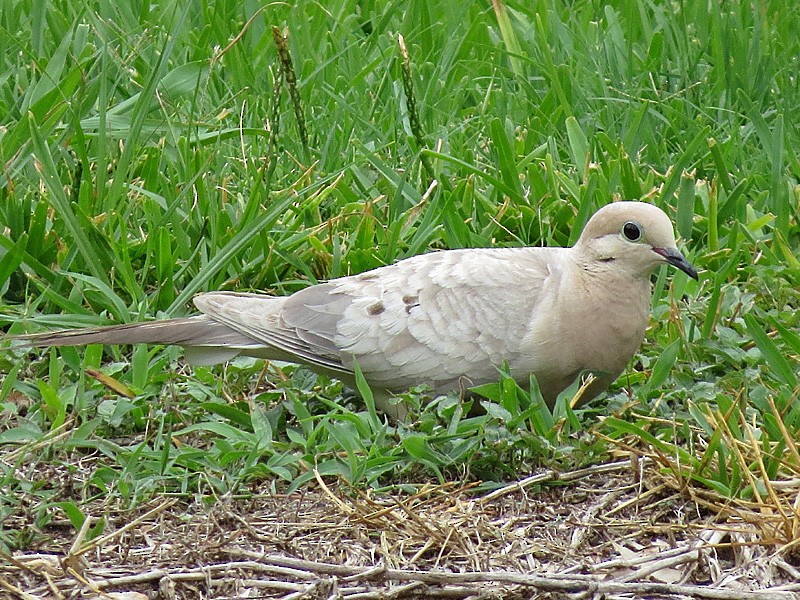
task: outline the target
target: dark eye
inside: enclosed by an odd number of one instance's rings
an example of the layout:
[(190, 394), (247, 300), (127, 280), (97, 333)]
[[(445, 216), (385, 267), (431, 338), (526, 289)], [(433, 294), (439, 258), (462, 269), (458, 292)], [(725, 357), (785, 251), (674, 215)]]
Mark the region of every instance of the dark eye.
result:
[(642, 236), (642, 229), (640, 225), (634, 222), (626, 222), (622, 229), (623, 236), (630, 241), (638, 241)]

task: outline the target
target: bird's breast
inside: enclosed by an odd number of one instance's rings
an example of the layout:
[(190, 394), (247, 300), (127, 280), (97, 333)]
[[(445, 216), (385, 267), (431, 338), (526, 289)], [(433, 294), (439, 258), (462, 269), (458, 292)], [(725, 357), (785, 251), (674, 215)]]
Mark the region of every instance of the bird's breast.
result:
[(638, 282), (599, 286), (589, 283), (572, 287), (563, 285), (551, 291), (551, 297), (545, 299), (549, 302), (548, 310), (543, 310), (532, 319), (531, 326), (524, 339), (521, 357), (523, 369), (527, 368), (541, 378), (562, 382), (582, 371), (587, 370), (616, 374), (622, 371), (641, 345), (649, 318), (650, 295), (649, 282), (643, 287)]

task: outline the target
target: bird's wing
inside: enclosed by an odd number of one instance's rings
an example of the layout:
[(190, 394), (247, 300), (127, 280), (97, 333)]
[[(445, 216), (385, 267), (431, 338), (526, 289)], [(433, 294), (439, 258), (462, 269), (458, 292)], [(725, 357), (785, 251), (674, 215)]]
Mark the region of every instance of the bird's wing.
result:
[(474, 380), (494, 380), (497, 366), (504, 360), (513, 361), (539, 303), (542, 288), (558, 255), (551, 249), (520, 248), (434, 252), (361, 274), (312, 286), (283, 299), (255, 294), (216, 292), (199, 295), (194, 302), (204, 314), (249, 337), (305, 363), (345, 373), (352, 373), (354, 358), (369, 380), (390, 389), (399, 389), (425, 382), (433, 383), (454, 381), (465, 374)]
[[(274, 355), (266, 352), (265, 357), (297, 361), (347, 374), (351, 370), (342, 363), (340, 355), (330, 341), (324, 339), (324, 328), (318, 334), (311, 330), (312, 324), (306, 329), (287, 323), (284, 318), (286, 303), (296, 296), (313, 290), (318, 295), (327, 299), (327, 303), (334, 309), (343, 302), (349, 302), (348, 298), (328, 296), (322, 291), (331, 284), (319, 284), (288, 297), (277, 297), (260, 294), (229, 292), (211, 292), (198, 295), (194, 299), (195, 306), (211, 319), (225, 325), (252, 340), (277, 351)], [(322, 318), (319, 327), (330, 327), (329, 319)]]
[(353, 356), (370, 381), (394, 390), (425, 382), (437, 387), (447, 387), (465, 375), (475, 383), (496, 380), (496, 367), (506, 360), (516, 362), (521, 339), (527, 332), (541, 300), (541, 291), (550, 274), (551, 260), (559, 254), (551, 249), (490, 249), (438, 252), (410, 259), (393, 266), (334, 282), (336, 291), (354, 298), (338, 321), (335, 345), (344, 354)]

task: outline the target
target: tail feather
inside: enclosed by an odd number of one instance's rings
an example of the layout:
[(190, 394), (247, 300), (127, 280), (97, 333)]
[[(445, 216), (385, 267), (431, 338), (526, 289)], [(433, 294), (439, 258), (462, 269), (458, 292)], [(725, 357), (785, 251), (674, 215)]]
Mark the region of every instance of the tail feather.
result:
[(140, 323), (133, 323), (96, 328), (83, 328), (18, 336), (13, 339), (20, 345), (30, 347), (77, 346), (92, 344), (138, 344), (142, 343), (189, 346), (253, 347), (257, 342), (223, 324), (214, 321), (203, 314), (192, 317)]

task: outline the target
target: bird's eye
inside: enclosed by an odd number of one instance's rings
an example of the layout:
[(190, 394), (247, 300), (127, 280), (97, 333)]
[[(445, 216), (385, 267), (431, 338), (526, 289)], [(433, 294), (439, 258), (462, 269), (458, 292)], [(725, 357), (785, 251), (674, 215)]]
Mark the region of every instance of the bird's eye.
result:
[(630, 221), (625, 223), (622, 229), (622, 233), (627, 240), (635, 242), (642, 238), (642, 228), (639, 224)]

